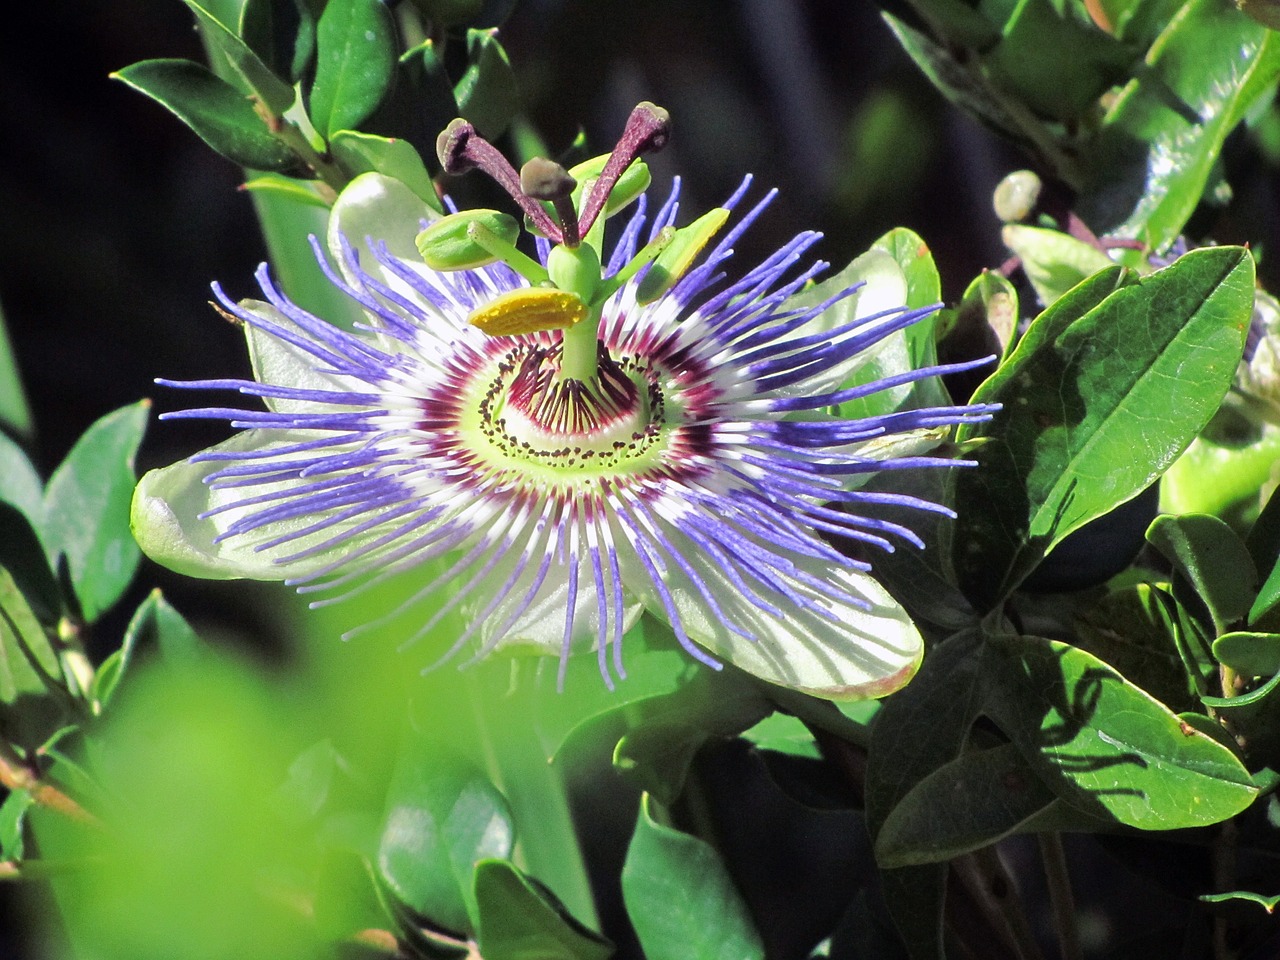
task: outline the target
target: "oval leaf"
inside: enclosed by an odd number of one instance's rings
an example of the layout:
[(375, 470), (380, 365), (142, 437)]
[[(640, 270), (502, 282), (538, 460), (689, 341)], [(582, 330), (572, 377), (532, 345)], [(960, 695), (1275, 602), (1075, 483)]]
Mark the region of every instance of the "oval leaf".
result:
[(387, 7), (379, 0), (330, 0), (319, 20), (317, 30), (317, 61), (315, 81), (310, 92), (309, 111), (313, 125), (326, 139), (340, 130), (354, 129), (373, 112), (387, 91), (396, 61), (394, 25)]
[(992, 636), (983, 663), (986, 711), (1030, 760), (1044, 783), (1068, 804), (1092, 816), (1114, 820), (1140, 829), (1165, 830), (1211, 824), (1230, 818), (1251, 804), (1258, 792), (1248, 772), (1230, 750), (1183, 722), (1163, 705), (1090, 654), (1064, 643), (1031, 636)]
[(1143, 491), (1182, 452), (1217, 409), (1239, 363), (1252, 310), (1254, 269), (1251, 255), (1242, 248), (1224, 247), (1194, 251), (1143, 281), (1115, 289), (1122, 278), (1117, 268), (1098, 274), (1055, 303), (1034, 322), (1011, 357), (974, 395), (974, 402), (1002, 402), (1003, 410), (989, 423), (960, 427), (960, 439), (985, 438), (971, 454), (978, 466), (959, 475), (956, 486), (958, 519), (954, 537), (954, 563), (963, 591), (981, 609), (991, 609), (1024, 579), (1048, 550), (1073, 531)]
[(613, 944), (581, 926), (547, 891), (508, 862), (501, 860), (487, 860), (476, 864), (474, 879), (474, 894), (478, 910), (478, 938), (480, 954), (487, 960), (544, 960), (551, 957), (567, 960), (606, 960), (614, 954)]
[(278, 172), (291, 171), (299, 165), (293, 152), (269, 132), (247, 97), (201, 65), (185, 60), (169, 59), (144, 61), (125, 68), (111, 75), (156, 100), (172, 112), (218, 153), (242, 166)]
[(647, 960), (764, 960), (764, 947), (733, 881), (714, 849), (702, 840), (656, 823), (651, 814), (652, 801), (646, 794), (622, 871), (623, 898)]

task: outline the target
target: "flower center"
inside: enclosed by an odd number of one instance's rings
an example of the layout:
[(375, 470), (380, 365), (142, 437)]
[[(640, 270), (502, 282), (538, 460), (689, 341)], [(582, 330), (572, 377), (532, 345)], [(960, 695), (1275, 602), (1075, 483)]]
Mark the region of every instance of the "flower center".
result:
[(475, 427), (486, 442), (483, 459), (489, 469), (512, 470), (524, 477), (534, 474), (559, 484), (589, 482), (603, 475), (636, 472), (658, 464), (666, 447), (667, 407), (658, 372), (635, 357), (612, 358), (602, 344), (599, 349), (597, 375), (588, 381), (560, 377), (560, 345), (522, 343), (503, 353), (474, 382), (475, 393), (463, 409), (474, 412), (474, 420), (463, 428)]

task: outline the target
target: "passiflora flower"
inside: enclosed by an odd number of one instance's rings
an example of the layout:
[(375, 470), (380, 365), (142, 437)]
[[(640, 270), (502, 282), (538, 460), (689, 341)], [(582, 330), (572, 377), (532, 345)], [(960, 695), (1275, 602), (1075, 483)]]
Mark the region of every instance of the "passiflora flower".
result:
[[(990, 416), (991, 407), (943, 406), (848, 418), (839, 408), (956, 367), (908, 370), (867, 382), (867, 364), (929, 310), (906, 310), (903, 272), (886, 253), (867, 254), (830, 281), (812, 283), (825, 265), (797, 266), (819, 235), (807, 231), (731, 282), (721, 271), (735, 242), (773, 195), (740, 213), (750, 180), (723, 206), (677, 230), (679, 185), (651, 218), (641, 195), (649, 176), (638, 156), (666, 140), (665, 114), (642, 104), (613, 154), (569, 171), (543, 160), (518, 174), (465, 123), (455, 122), (440, 140), (446, 170), (480, 167), (509, 189), (537, 234), (537, 260), (516, 249), (516, 222), (494, 211), (464, 211), (441, 218), (395, 180), (366, 173), (340, 194), (331, 216), (326, 248), (312, 240), (330, 282), (364, 310), (355, 331), (341, 329), (291, 303), (262, 266), (257, 277), (264, 299), (235, 302), (214, 285), (222, 310), (243, 323), (256, 379), (163, 384), (261, 397), (265, 410), (206, 407), (165, 416), (227, 419), (241, 432), (222, 444), (142, 478), (134, 502), (135, 533), (147, 554), (176, 570), (204, 577), (278, 579), (332, 599), (396, 576), (425, 579), (389, 617), (414, 616), (409, 644), (452, 613), (466, 626), (434, 659), (523, 647), (561, 657), (593, 649), (606, 683), (625, 675), (622, 638), (644, 609), (665, 621), (688, 654), (715, 668), (725, 659), (767, 680), (835, 699), (880, 696), (906, 683), (921, 660), (921, 638), (906, 614), (859, 561), (833, 546), (831, 534), (891, 550), (893, 538), (919, 543), (910, 530), (865, 513), (867, 505), (891, 503), (947, 513), (935, 503), (858, 488), (876, 470), (954, 464), (927, 454), (952, 423)], [(635, 200), (634, 212), (611, 246), (603, 242), (605, 220)]]

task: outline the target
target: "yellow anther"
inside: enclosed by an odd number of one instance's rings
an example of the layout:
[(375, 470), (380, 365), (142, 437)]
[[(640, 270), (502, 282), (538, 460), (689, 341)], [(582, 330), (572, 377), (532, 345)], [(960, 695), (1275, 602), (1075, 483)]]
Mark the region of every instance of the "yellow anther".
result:
[(568, 329), (587, 317), (588, 305), (576, 294), (552, 288), (528, 288), (507, 292), (470, 314), (469, 322), (490, 336), (509, 336), (556, 329)]

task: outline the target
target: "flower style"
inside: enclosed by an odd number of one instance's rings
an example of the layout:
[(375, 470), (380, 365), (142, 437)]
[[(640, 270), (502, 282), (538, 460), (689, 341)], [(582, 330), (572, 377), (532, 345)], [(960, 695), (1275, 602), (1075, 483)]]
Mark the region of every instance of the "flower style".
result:
[[(513, 252), (503, 261), (448, 271), (429, 268), (414, 246), (419, 230), (444, 222), (397, 181), (366, 173), (342, 192), (331, 216), (327, 256), (312, 241), (329, 281), (363, 310), (364, 322), (348, 333), (301, 309), (281, 293), (264, 265), (256, 275), (265, 300), (235, 302), (214, 285), (222, 309), (243, 323), (256, 379), (162, 384), (260, 396), (265, 410), (207, 407), (165, 416), (227, 419), (242, 432), (220, 445), (142, 478), (134, 503), (134, 526), (144, 551), (175, 569), (200, 576), (281, 579), (304, 590), (348, 594), (398, 574), (443, 568), (388, 616), (418, 613), (416, 640), (455, 610), (467, 625), (441, 660), (470, 646), (477, 657), (523, 645), (562, 657), (594, 647), (605, 682), (625, 675), (621, 639), (645, 608), (666, 621), (685, 651), (713, 668), (723, 659), (770, 681), (833, 698), (880, 697), (907, 682), (919, 663), (922, 640), (904, 612), (858, 561), (835, 549), (826, 533), (892, 550), (891, 536), (919, 544), (908, 528), (858, 513), (858, 505), (892, 503), (947, 513), (934, 503), (857, 488), (875, 470), (955, 463), (925, 454), (950, 424), (991, 415), (987, 407), (943, 406), (851, 419), (830, 412), (842, 403), (901, 387), (945, 368), (913, 370), (861, 384), (857, 372), (900, 331), (930, 311), (906, 310), (902, 272), (887, 254), (866, 255), (831, 281), (810, 283), (825, 264), (794, 268), (819, 235), (805, 232), (732, 283), (719, 270), (773, 194), (753, 207), (692, 267), (693, 253), (743, 200), (749, 178), (708, 227), (672, 242), (679, 184), (647, 227), (644, 197), (586, 288), (539, 279), (565, 248), (589, 264), (602, 230), (584, 219), (580, 246), (559, 197), (552, 197), (560, 223), (541, 224), (540, 264)], [(608, 191), (586, 199), (604, 221)]]

